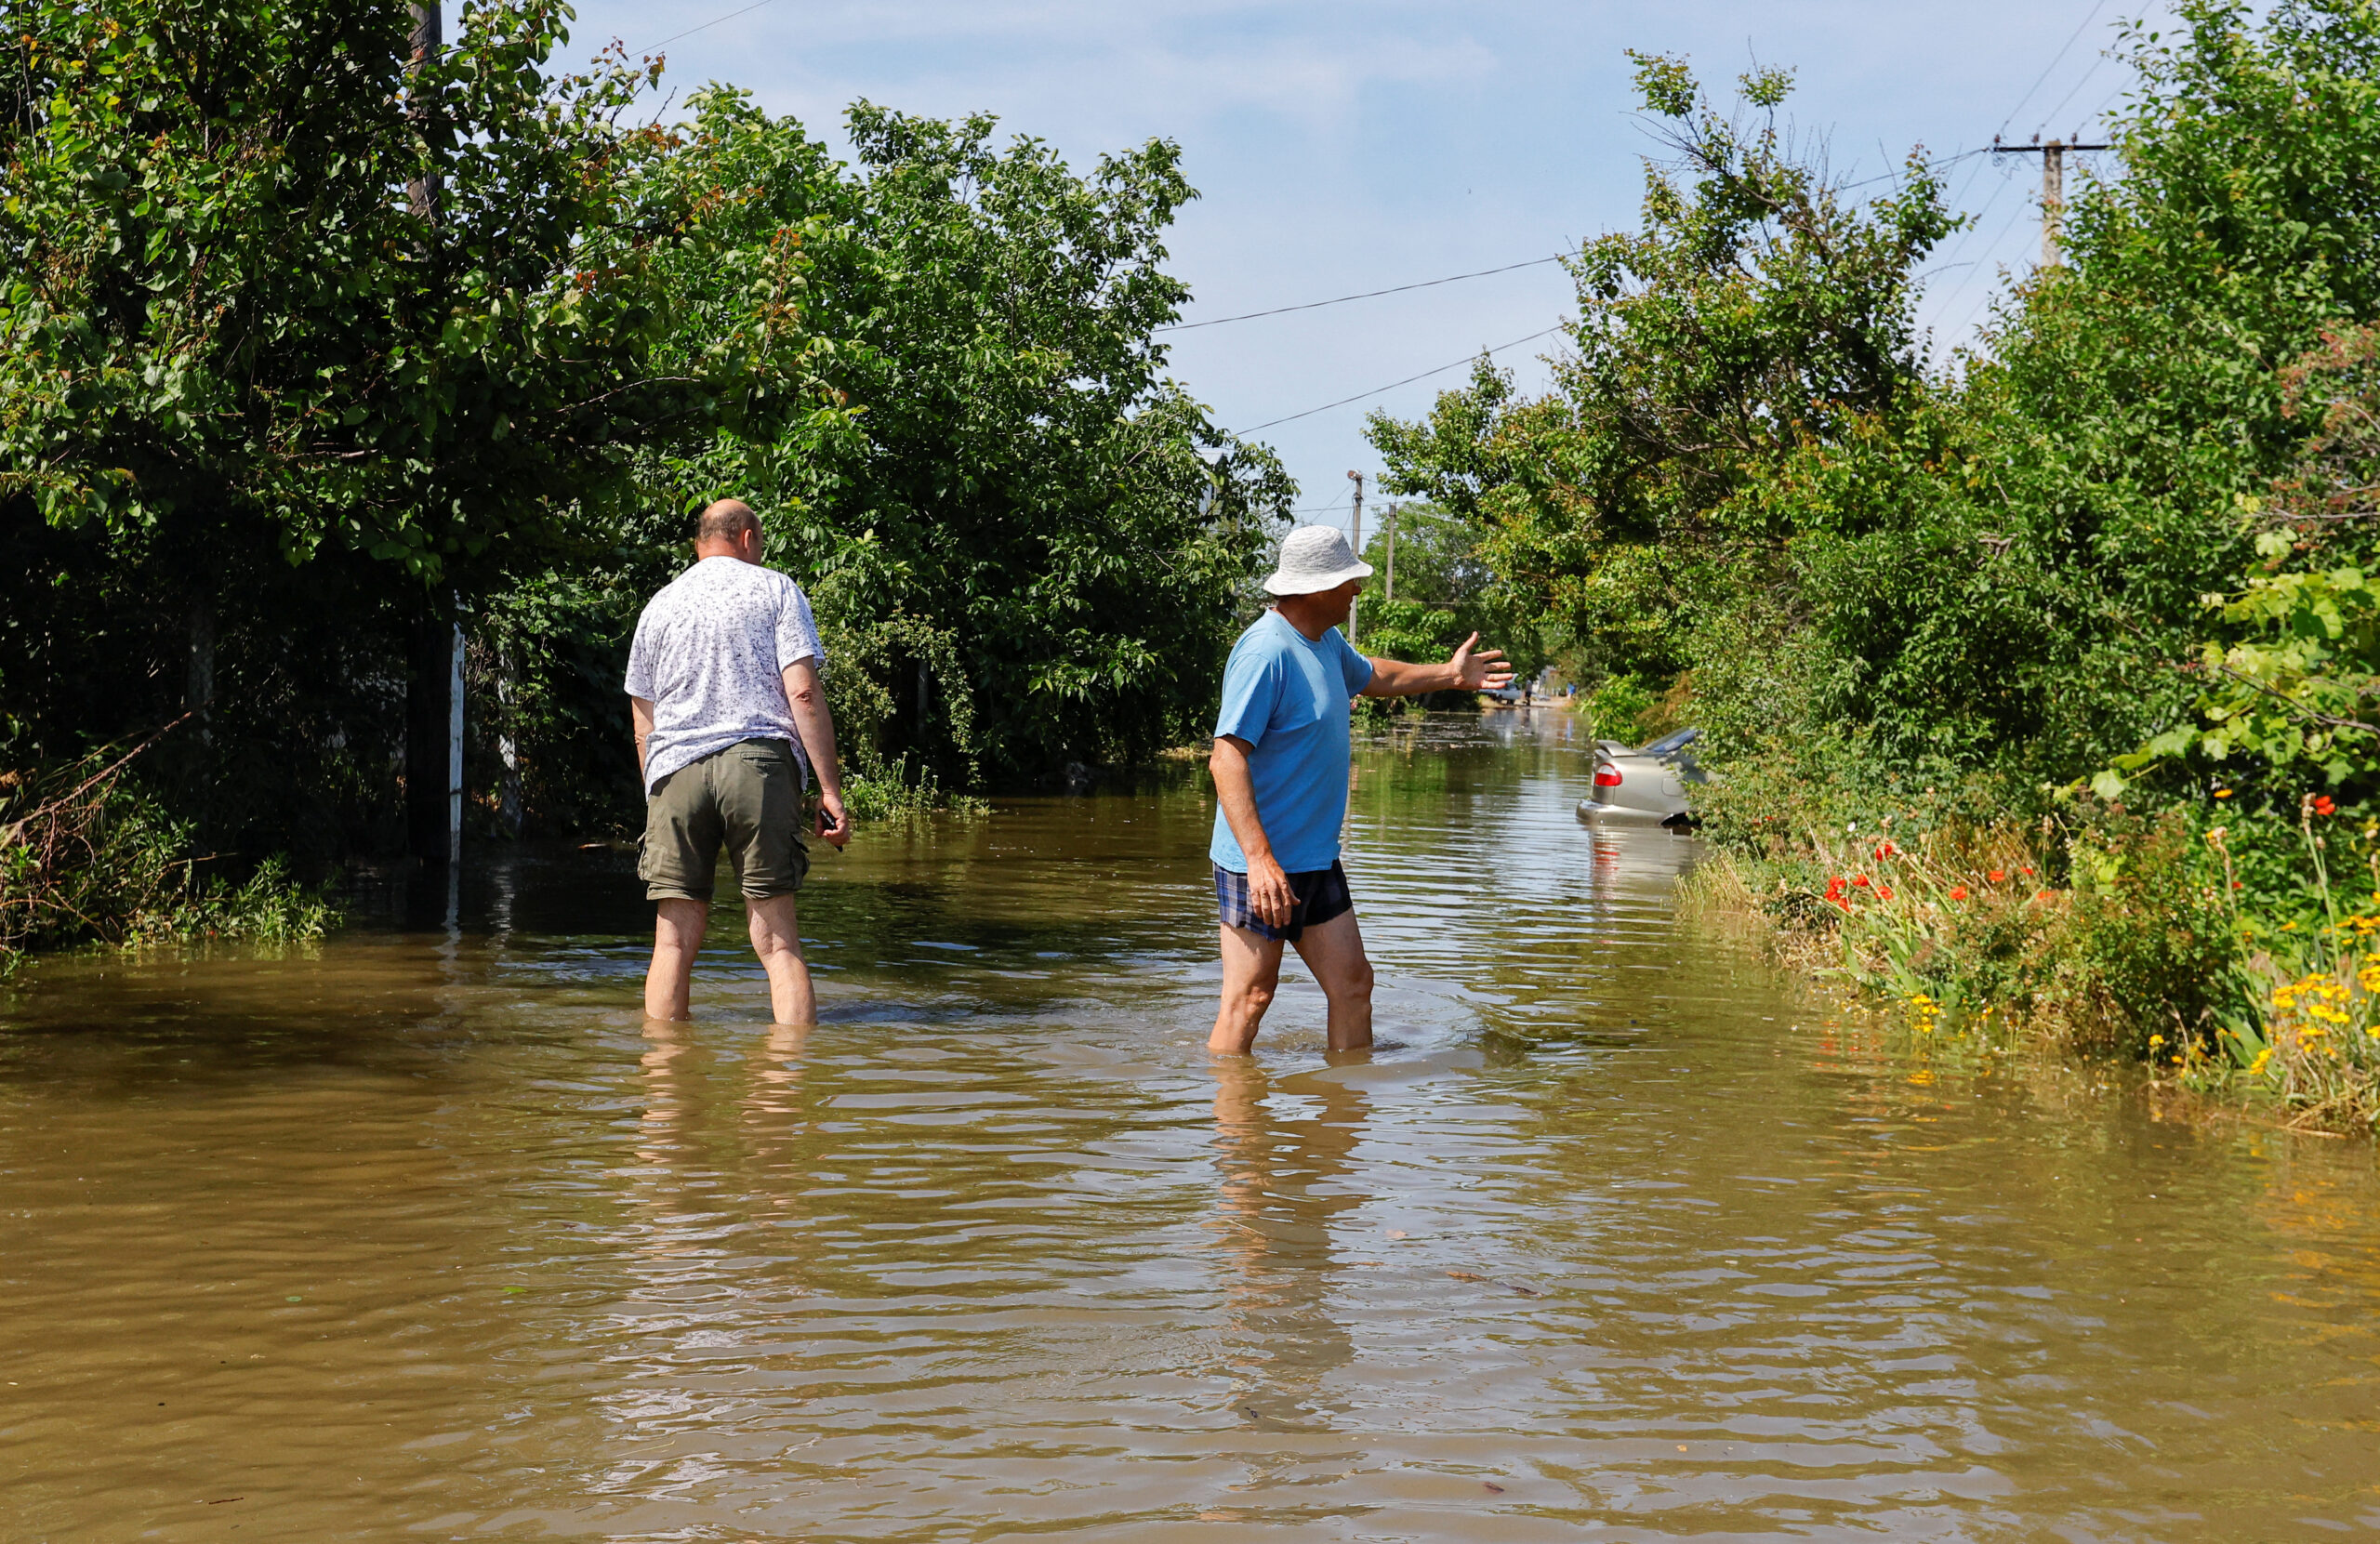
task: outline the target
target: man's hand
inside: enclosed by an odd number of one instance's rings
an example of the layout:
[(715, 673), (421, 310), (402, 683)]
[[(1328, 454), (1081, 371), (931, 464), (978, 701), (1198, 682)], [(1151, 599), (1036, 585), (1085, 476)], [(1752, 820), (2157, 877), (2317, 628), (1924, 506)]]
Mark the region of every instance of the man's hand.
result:
[(1514, 676), (1501, 649), (1477, 649), (1479, 636), (1475, 631), (1456, 650), (1448, 662), (1434, 665), (1418, 665), (1380, 657), (1370, 659), (1374, 674), (1359, 694), (1371, 697), (1397, 697), (1448, 690), (1495, 691), (1511, 685)]
[(1235, 735), (1217, 736), (1210, 762), (1221, 812), (1247, 860), (1250, 909), (1260, 920), (1276, 927), (1287, 925), (1295, 903), (1285, 874), (1275, 856), (1255, 808), (1252, 778), (1248, 760), (1251, 745)]
[(825, 840), (839, 850), (845, 846), (851, 836), (852, 823), (839, 793), (822, 790), (820, 797), (820, 828), (817, 834)]
[(1261, 857), (1250, 856), (1248, 872), (1250, 909), (1259, 919), (1271, 926), (1283, 927), (1289, 923), (1294, 904), (1294, 896), (1284, 870), (1269, 852)]
[(1480, 635), (1474, 631), (1454, 653), (1449, 662), (1456, 687), (1465, 690), (1500, 690), (1510, 685), (1514, 677), (1512, 668), (1503, 663), (1503, 652), (1498, 649), (1476, 650)]

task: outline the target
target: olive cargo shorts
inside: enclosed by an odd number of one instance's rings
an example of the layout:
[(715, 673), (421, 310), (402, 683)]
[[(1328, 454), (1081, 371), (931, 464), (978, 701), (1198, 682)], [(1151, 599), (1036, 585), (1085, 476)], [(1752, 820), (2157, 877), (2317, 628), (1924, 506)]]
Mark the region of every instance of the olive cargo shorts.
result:
[(647, 899), (711, 900), (722, 844), (747, 898), (762, 899), (797, 892), (809, 867), (808, 852), (800, 837), (804, 777), (787, 742), (757, 738), (738, 743), (668, 774), (649, 798), (647, 827), (640, 845), (639, 877), (647, 882)]

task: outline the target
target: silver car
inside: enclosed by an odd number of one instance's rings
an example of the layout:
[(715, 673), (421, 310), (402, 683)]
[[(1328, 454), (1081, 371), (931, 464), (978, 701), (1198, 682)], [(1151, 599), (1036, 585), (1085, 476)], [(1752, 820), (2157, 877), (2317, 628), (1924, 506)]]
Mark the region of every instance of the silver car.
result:
[(1707, 776), (1695, 763), (1691, 748), (1699, 736), (1698, 729), (1682, 729), (1633, 750), (1610, 741), (1597, 741), (1593, 794), (1577, 804), (1578, 818), (1597, 825), (1646, 825), (1685, 829), (1695, 824), (1687, 792), (1690, 785), (1707, 782)]

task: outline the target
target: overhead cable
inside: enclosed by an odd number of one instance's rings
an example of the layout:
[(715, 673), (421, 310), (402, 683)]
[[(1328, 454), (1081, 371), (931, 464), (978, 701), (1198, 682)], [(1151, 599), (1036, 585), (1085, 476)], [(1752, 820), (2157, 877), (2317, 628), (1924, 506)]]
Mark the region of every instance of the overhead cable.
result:
[[(1924, 163), (1924, 169), (1930, 171), (1966, 159), (1985, 153), (1986, 147), (1958, 152)], [(1905, 167), (1887, 172), (1858, 181), (1839, 185), (1836, 191), (1844, 191), (1900, 177)]]
[[(1953, 329), (1954, 334), (1963, 333), (1972, 324), (1982, 309), (1990, 303), (1996, 293), (1995, 287), (1988, 284)], [(2020, 206), (1994, 237), (1987, 253), (2005, 240), (2026, 215), (2027, 210)], [(1965, 286), (1964, 281), (1944, 302), (1944, 312)], [(1970, 278), (1982, 271), (1980, 261), (1971, 272)]]
[(2084, 86), (2094, 78), (2110, 56), (2103, 49), (2091, 68), (2078, 79), (2057, 104), (2043, 114), (2038, 132), (2044, 131)]
[(1996, 134), (2004, 134), (2018, 113), (2041, 87), (2105, 7), (2108, 0), (2096, 0), (2091, 10), (2033, 84), (2014, 107)]
[(1336, 305), (1351, 301), (1395, 294), (1561, 261), (1567, 254), (1558, 254), (1495, 268), (1321, 300), (1191, 323), (1172, 324), (1157, 328), (1157, 333), (1187, 330)]
[[(1236, 436), (1242, 436), (1349, 404), (1472, 363), (1478, 355), (1474, 353), (1459, 360), (1343, 399), (1235, 431)], [(1484, 350), (1490, 355), (1563, 330), (1559, 324)]]
[(699, 24), (639, 50), (641, 54), (648, 54), (663, 46), (774, 3), (774, 0), (755, 0), (755, 3)]

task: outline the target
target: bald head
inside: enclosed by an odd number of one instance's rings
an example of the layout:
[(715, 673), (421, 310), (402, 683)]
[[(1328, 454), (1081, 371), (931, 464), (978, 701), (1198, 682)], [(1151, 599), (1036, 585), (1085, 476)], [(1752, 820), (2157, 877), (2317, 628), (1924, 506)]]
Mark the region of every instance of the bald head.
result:
[(747, 533), (757, 536), (760, 527), (758, 517), (748, 505), (740, 500), (730, 498), (713, 502), (704, 509), (698, 519), (695, 541), (698, 549), (719, 548), (724, 556), (728, 550), (740, 546)]

